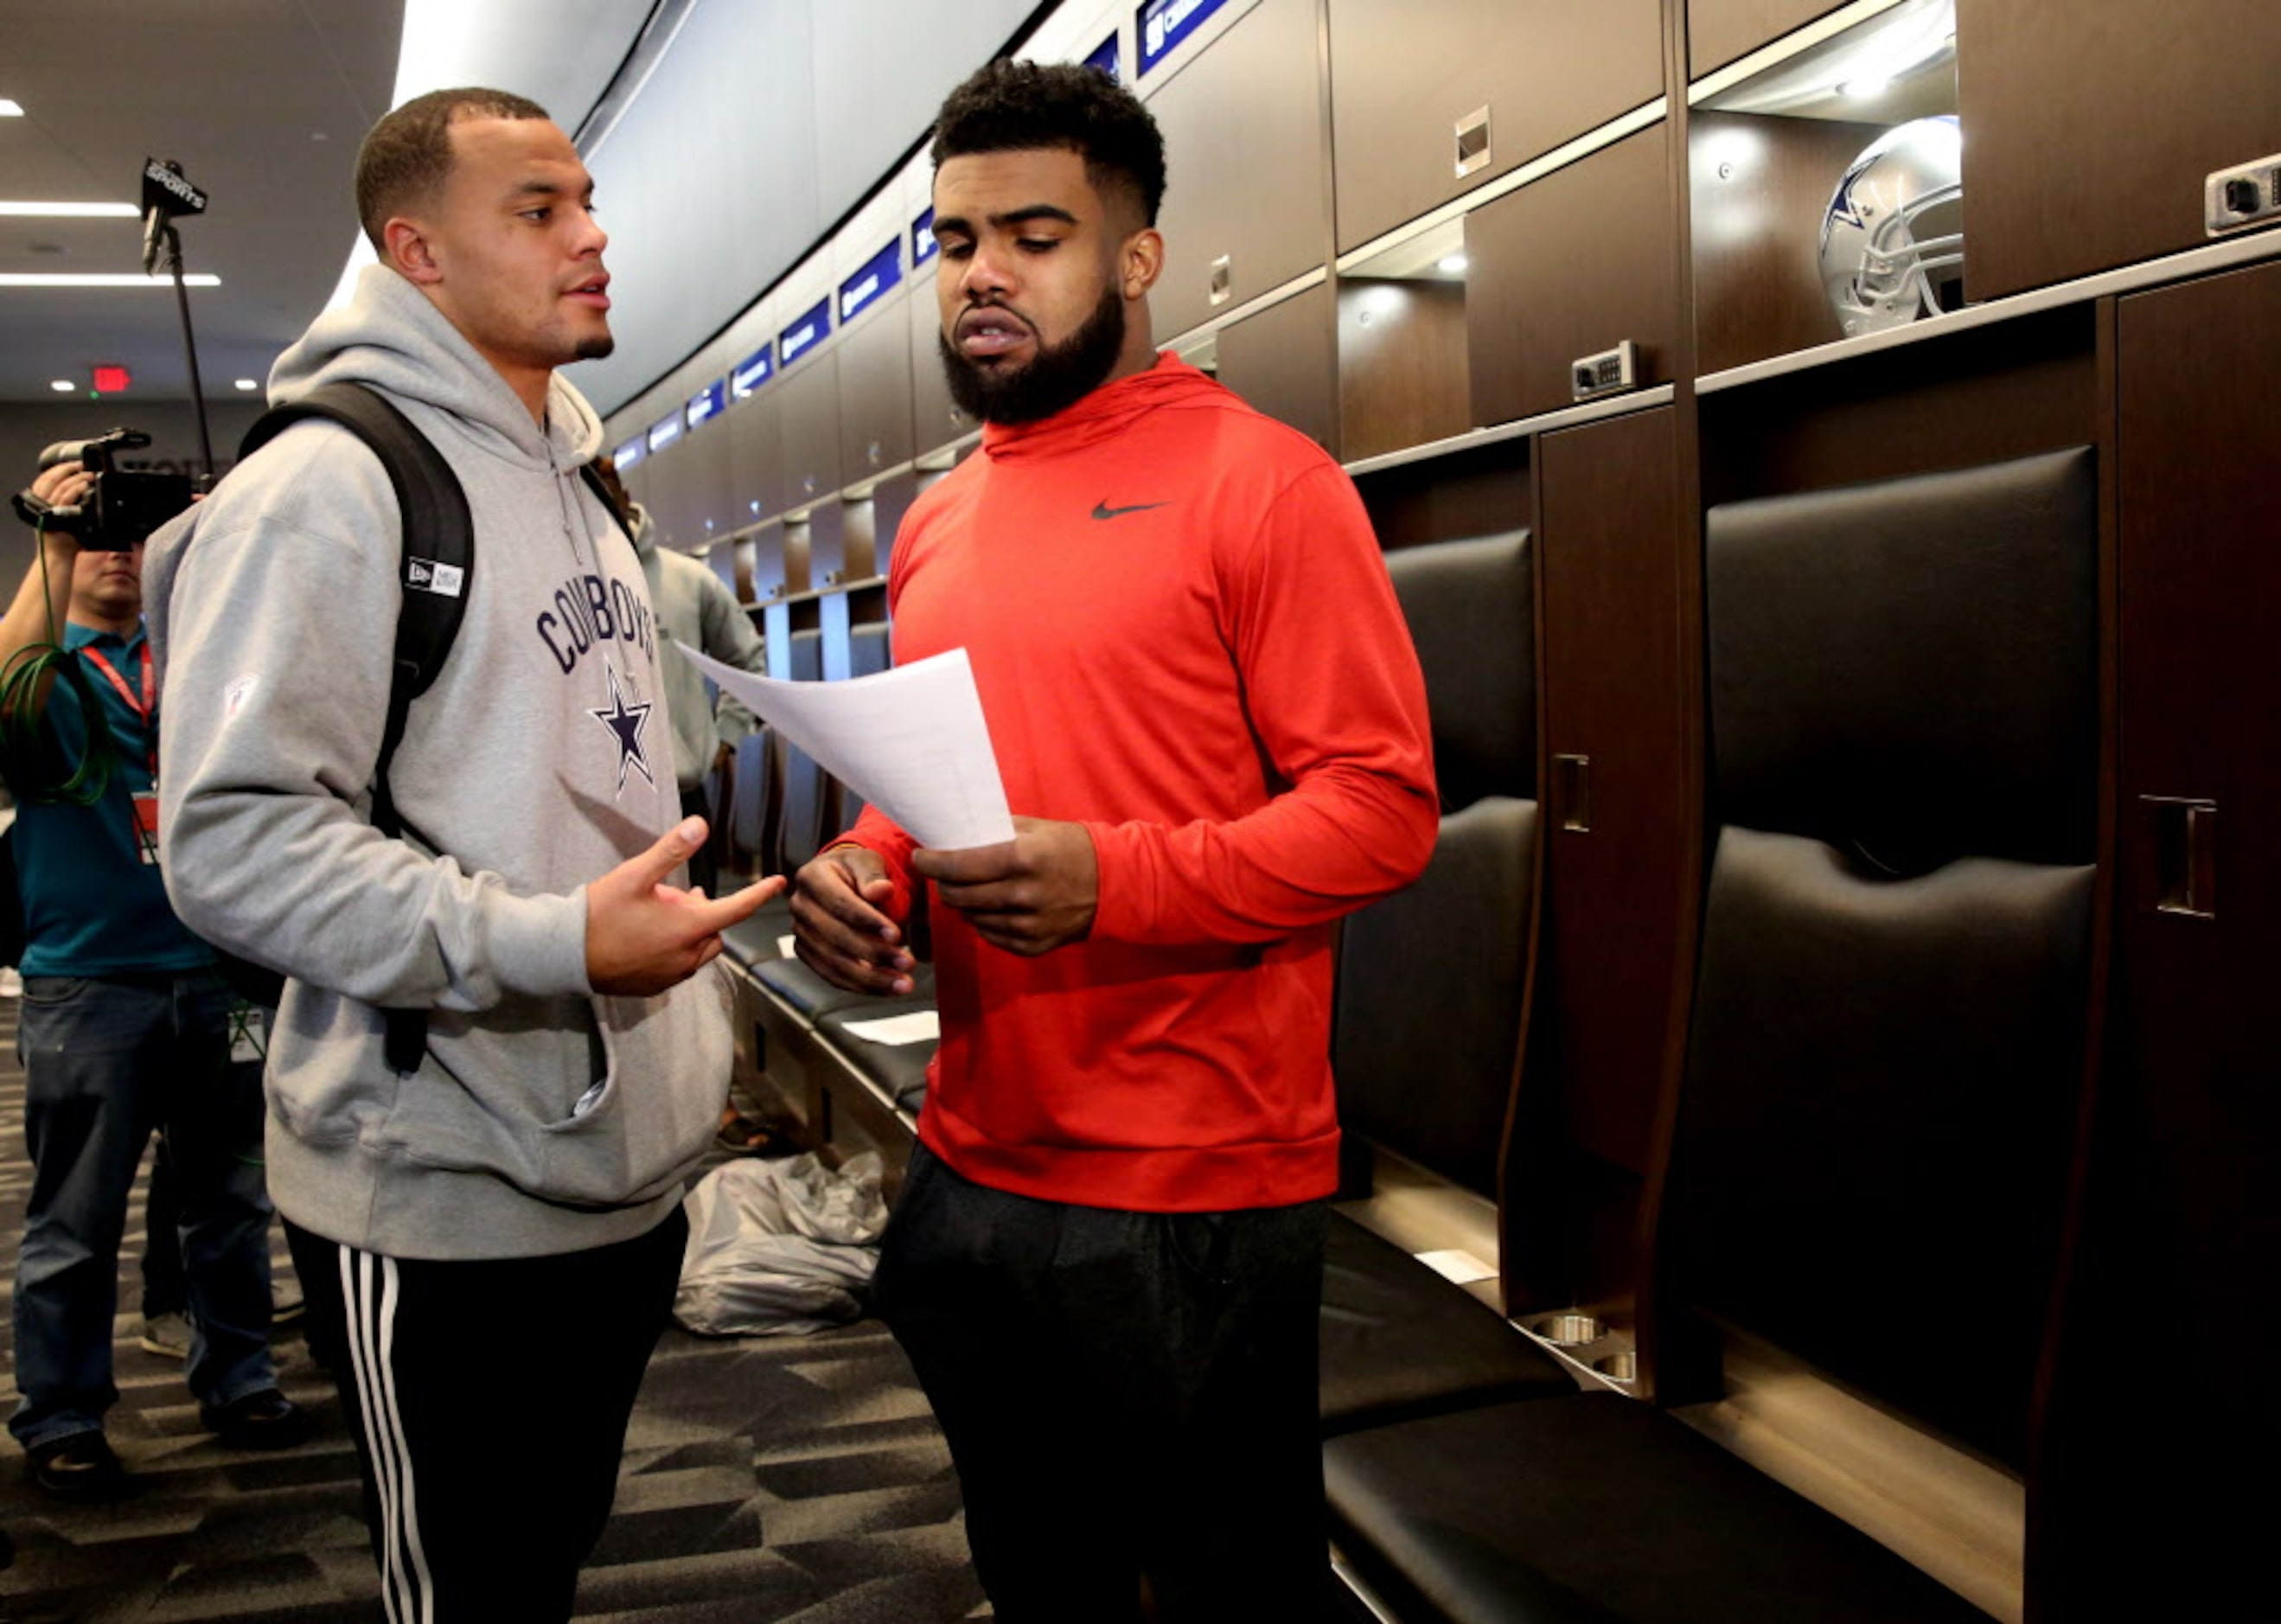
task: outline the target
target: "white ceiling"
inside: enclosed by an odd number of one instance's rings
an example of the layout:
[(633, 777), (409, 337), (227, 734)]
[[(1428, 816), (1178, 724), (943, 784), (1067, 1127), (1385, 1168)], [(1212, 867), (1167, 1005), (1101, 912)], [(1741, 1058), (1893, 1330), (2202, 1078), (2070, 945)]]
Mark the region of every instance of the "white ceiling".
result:
[[(58, 3), (6, 6), (0, 95), (23, 104), (26, 117), (0, 119), (0, 199), (136, 202), (144, 158), (174, 159), (212, 200), (207, 213), (180, 221), (187, 270), (219, 275), (222, 285), (189, 294), (207, 398), (230, 398), (236, 377), (265, 378), (270, 363), (326, 304), (357, 235), (351, 177), (362, 133), (399, 97), (451, 83), (486, 83), (533, 97), (574, 130), (606, 88), (653, 9), (654, 0), (118, 0), (94, 8)], [(96, 363), (123, 363), (135, 376), (128, 399), (186, 398), (189, 391), (175, 298), (166, 290), (0, 290), (0, 401), (57, 400), (50, 379), (86, 383)], [(135, 272), (140, 269), (140, 221), (0, 217), (0, 272)]]

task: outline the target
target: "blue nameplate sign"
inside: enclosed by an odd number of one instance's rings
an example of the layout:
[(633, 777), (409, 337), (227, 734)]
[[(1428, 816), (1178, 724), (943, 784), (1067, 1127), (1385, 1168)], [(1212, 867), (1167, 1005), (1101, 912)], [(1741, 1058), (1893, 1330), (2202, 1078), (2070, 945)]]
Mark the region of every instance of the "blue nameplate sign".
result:
[(677, 413), (660, 420), (650, 428), (647, 434), (648, 450), (653, 453), (661, 451), (679, 438), (684, 427), (682, 414)]
[(1225, 0), (1148, 0), (1138, 14), (1140, 42), (1140, 70), (1144, 75), (1221, 7)]
[(1084, 65), (1102, 73), (1112, 81), (1120, 81), (1119, 40), (1117, 34), (1112, 33), (1096, 50), (1086, 58)]
[(716, 380), (690, 398), (684, 409), (684, 417), (687, 427), (693, 429), (723, 410), (726, 404), (724, 385), (722, 381)]
[(911, 261), (914, 270), (931, 260), (939, 251), (932, 229), (936, 211), (931, 206), (911, 224)]
[(830, 298), (819, 301), (795, 323), (782, 330), (777, 342), (781, 366), (789, 367), (806, 351), (829, 335), (831, 327)]
[(731, 375), (731, 391), (735, 398), (742, 399), (753, 393), (774, 375), (773, 346), (765, 343), (759, 350), (738, 363)]
[(615, 464), (622, 473), (630, 468), (641, 460), (647, 452), (646, 441), (640, 437), (620, 445), (612, 454)]
[(901, 282), (901, 244), (892, 240), (839, 285), (839, 322), (844, 326)]

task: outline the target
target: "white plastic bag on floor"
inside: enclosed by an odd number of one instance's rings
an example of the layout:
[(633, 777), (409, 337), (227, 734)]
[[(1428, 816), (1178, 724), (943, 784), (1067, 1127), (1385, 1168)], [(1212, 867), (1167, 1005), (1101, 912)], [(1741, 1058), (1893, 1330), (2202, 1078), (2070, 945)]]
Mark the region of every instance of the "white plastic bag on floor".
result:
[(691, 1231), (673, 1313), (690, 1332), (715, 1335), (805, 1334), (859, 1319), (888, 1213), (880, 1190), (883, 1164), (877, 1152), (863, 1152), (833, 1172), (810, 1153), (786, 1159), (746, 1159), (725, 1163), (704, 1178), (684, 1200)]

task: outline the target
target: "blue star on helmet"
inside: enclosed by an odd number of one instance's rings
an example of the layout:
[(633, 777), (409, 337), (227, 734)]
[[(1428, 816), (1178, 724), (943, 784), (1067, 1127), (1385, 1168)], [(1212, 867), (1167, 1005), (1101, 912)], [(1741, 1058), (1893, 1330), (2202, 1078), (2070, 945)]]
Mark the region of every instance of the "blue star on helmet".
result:
[(653, 707), (652, 703), (628, 704), (615, 664), (606, 664), (611, 702), (608, 707), (589, 709), (591, 715), (615, 735), (621, 752), (618, 764), (617, 790), (622, 793), (628, 781), (629, 769), (638, 769), (653, 787), (656, 780), (646, 760), (642, 740)]

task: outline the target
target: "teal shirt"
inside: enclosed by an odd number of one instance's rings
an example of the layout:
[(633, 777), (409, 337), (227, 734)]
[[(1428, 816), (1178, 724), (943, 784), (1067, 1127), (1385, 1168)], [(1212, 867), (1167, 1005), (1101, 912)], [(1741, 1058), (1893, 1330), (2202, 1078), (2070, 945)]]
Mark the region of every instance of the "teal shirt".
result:
[(20, 971), (27, 976), (81, 976), (194, 970), (212, 963), (209, 949), (178, 921), (168, 901), (159, 866), (143, 862), (135, 838), (132, 794), (153, 788), (154, 729), (81, 650), (92, 645), (139, 695), (144, 637), (140, 628), (129, 638), (73, 624), (66, 626), (64, 645), (87, 681), (83, 690), (58, 669), (43, 714), (41, 736), (50, 762), (77, 763), (86, 746), (88, 726), (82, 693), (93, 695), (116, 746), (117, 762), (103, 797), (91, 806), (37, 803), (17, 785), (18, 815), (12, 833), (27, 935)]

